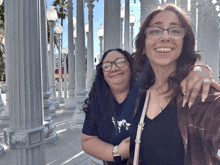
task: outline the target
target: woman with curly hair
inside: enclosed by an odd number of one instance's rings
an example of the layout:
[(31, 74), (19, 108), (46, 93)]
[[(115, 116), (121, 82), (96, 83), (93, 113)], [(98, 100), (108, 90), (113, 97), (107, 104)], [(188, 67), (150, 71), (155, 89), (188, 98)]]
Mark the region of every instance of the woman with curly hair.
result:
[[(147, 165), (206, 165), (210, 164), (215, 165), (220, 164), (220, 158), (217, 154), (220, 144), (220, 93), (212, 87), (205, 102), (200, 101), (203, 97), (200, 93), (196, 99), (194, 105), (182, 107), (184, 95), (181, 90), (181, 82), (187, 75), (196, 62), (200, 60), (200, 55), (194, 51), (195, 43), (195, 38), (188, 17), (185, 12), (175, 5), (167, 5), (163, 7), (153, 10), (145, 20), (136, 39), (136, 50), (134, 58), (136, 68), (140, 70), (148, 59), (150, 63), (149, 68), (145, 75), (144, 81), (139, 90), (133, 122), (131, 126), (130, 152), (131, 157), (140, 158), (140, 164)], [(210, 81), (206, 79), (202, 83), (210, 86)]]
[[(83, 150), (88, 154), (98, 159), (107, 161), (108, 165), (117, 164), (126, 164), (126, 160), (129, 156), (129, 139), (130, 125), (134, 111), (135, 100), (136, 100), (138, 89), (138, 84), (135, 77), (132, 65), (131, 57), (128, 52), (118, 49), (112, 49), (105, 52), (100, 63), (96, 66), (96, 75), (88, 99), (87, 98), (83, 109), (86, 114), (86, 116), (82, 132), (81, 143)], [(205, 76), (209, 75), (209, 71), (204, 70), (205, 73), (203, 77), (199, 76), (198, 71), (192, 71), (189, 75), (189, 83), (193, 84), (203, 80)], [(202, 80), (192, 79), (192, 76), (197, 77)], [(126, 159), (123, 162), (122, 159)]]

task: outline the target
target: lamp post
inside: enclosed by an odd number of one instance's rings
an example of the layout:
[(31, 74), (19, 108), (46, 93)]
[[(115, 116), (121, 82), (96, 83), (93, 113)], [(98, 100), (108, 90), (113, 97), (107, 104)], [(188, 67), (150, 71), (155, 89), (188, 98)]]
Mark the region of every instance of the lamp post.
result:
[(63, 113), (72, 115), (74, 112), (76, 106), (75, 105), (75, 68), (75, 62), (74, 51), (74, 47), (73, 38), (74, 28), (76, 24), (76, 20), (73, 16), (73, 2), (72, 0), (68, 0), (68, 97), (64, 107)]
[(50, 99), (55, 108), (58, 109), (59, 107), (59, 103), (58, 103), (55, 91), (55, 80), (54, 63), (54, 33), (53, 26), (54, 28), (54, 23), (57, 19), (57, 14), (53, 7), (51, 6), (49, 10), (47, 12), (47, 19), (49, 23), (50, 29), (50, 50), (49, 67), (49, 73), (50, 71), (49, 78), (49, 84), (50, 92), (51, 94)]
[(87, 42), (87, 52), (86, 57), (87, 59), (88, 50), (89, 40), (88, 42), (88, 37), (89, 33), (88, 35), (89, 31), (89, 22), (88, 19), (85, 25), (86, 38)]
[(123, 28), (123, 20), (125, 16), (125, 9), (124, 11), (122, 4), (121, 7), (121, 11), (120, 15), (121, 21), (121, 27), (120, 25), (121, 29), (120, 32), (121, 30), (120, 37), (120, 46), (123, 50), (122, 46), (122, 42)]
[(56, 25), (58, 26), (55, 26), (56, 33), (58, 37), (58, 48), (59, 64), (59, 84), (58, 95), (58, 99), (59, 103), (64, 103), (64, 100), (62, 96), (62, 57), (60, 49), (61, 49), (61, 38), (60, 38), (63, 31), (63, 27), (60, 25)]
[(102, 24), (101, 24), (97, 32), (99, 37), (100, 47), (100, 60), (102, 57), (102, 53), (103, 55), (102, 50), (102, 43), (104, 34), (104, 30)]
[(76, 1), (77, 11), (77, 36), (78, 36), (77, 41), (77, 48), (75, 61), (75, 66), (76, 72), (75, 70), (76, 76), (75, 75), (76, 79), (75, 85), (76, 87), (75, 91), (76, 109), (72, 118), (72, 121), (70, 126), (70, 130), (74, 130), (73, 131), (77, 128), (82, 128), (84, 120), (85, 117), (83, 112), (81, 110), (83, 105), (86, 98), (87, 90), (85, 89), (86, 85), (85, 77), (86, 73), (85, 66), (85, 56), (81, 55), (84, 53), (85, 53), (85, 37), (84, 18), (84, 4), (82, 0), (78, 0)]
[(130, 44), (131, 42), (130, 51), (132, 54), (133, 52), (133, 30), (135, 29), (133, 29), (135, 21), (136, 21), (136, 16), (135, 16), (133, 11), (132, 11), (130, 16), (130, 20), (131, 32), (131, 39)]
[(138, 25), (140, 31), (140, 20), (139, 18)]
[(66, 58), (68, 53), (68, 49), (64, 47), (63, 49), (62, 47), (62, 52), (64, 59), (64, 100), (68, 99), (67, 98), (67, 71)]
[(96, 0), (86, 0), (88, 9), (88, 28), (89, 34), (88, 32), (87, 53), (87, 77), (86, 86), (88, 91), (90, 91), (90, 90), (92, 86), (94, 75), (94, 53), (93, 36), (93, 10), (94, 6), (93, 2)]
[(46, 130), (45, 133), (45, 143), (50, 143), (55, 142), (58, 138), (56, 131), (55, 133), (55, 128), (56, 126), (53, 121), (52, 118), (52, 117), (56, 116), (55, 109), (55, 108), (49, 98), (51, 94), (48, 90), (48, 55), (47, 51), (48, 51), (47, 37), (47, 33), (46, 14), (46, 1), (44, 0), (40, 0), (41, 2), (40, 1), (41, 23), (41, 34), (40, 32), (41, 39), (41, 43), (40, 41), (41, 47), (41, 58), (42, 72), (43, 84), (42, 82), (43, 88), (43, 98), (44, 118), (44, 126), (48, 129), (48, 133)]
[(129, 51), (130, 51), (130, 31), (129, 24), (130, 20), (129, 22), (130, 16), (129, 18), (130, 8), (130, 0), (125, 0), (125, 18), (124, 33), (124, 42), (125, 40), (124, 46), (124, 50)]

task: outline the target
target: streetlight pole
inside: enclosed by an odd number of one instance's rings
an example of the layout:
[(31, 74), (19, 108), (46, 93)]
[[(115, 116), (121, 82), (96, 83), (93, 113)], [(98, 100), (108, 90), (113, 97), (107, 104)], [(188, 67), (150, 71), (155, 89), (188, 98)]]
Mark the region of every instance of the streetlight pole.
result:
[(75, 27), (73, 16), (73, 2), (72, 0), (68, 0), (68, 98), (66, 102), (65, 103), (64, 109), (63, 113), (72, 115), (74, 113), (75, 107), (75, 99), (74, 101), (75, 95), (75, 63), (74, 50), (73, 37), (74, 25)]
[(103, 40), (104, 30), (102, 24), (101, 24), (99, 28), (97, 33), (98, 33), (99, 38), (100, 50), (100, 59), (101, 59), (103, 54), (102, 51), (102, 44)]
[(77, 0), (77, 37), (78, 35), (76, 48), (77, 46), (75, 65), (76, 63), (76, 81), (75, 85), (76, 85), (75, 95), (76, 105), (76, 109), (72, 118), (72, 121), (70, 126), (70, 130), (74, 130), (73, 131), (77, 128), (82, 128), (84, 120), (85, 117), (83, 112), (81, 110), (83, 105), (86, 98), (87, 91), (85, 88), (85, 56), (81, 54), (84, 53), (85, 53), (85, 38), (84, 19), (84, 5), (82, 0)]
[(134, 28), (134, 24), (136, 20), (136, 15), (135, 17), (133, 10), (130, 16), (130, 20), (131, 32), (131, 39), (130, 44), (131, 42), (130, 48), (130, 52), (133, 53), (133, 32), (134, 34), (133, 30), (134, 32), (133, 26)]
[(121, 28), (120, 33), (121, 31), (120, 36), (120, 49), (121, 47), (123, 50), (122, 43), (123, 27), (123, 20), (125, 16), (125, 9), (124, 11), (122, 4), (121, 7), (121, 11), (120, 15), (121, 19), (121, 27), (120, 25)]
[[(10, 123), (10, 127), (4, 129), (4, 136), (5, 142), (12, 150), (10, 156), (10, 163), (18, 165), (30, 164), (35, 165), (45, 165), (45, 146), (44, 137), (43, 114), (43, 110), (41, 77), (40, 44), (40, 24), (39, 13), (40, 9), (39, 0), (23, 0), (21, 1), (5, 0), (5, 22), (5, 26), (6, 48), (6, 55), (8, 67), (9, 69), (7, 77), (7, 82), (9, 82), (9, 91)], [(22, 9), (22, 10), (18, 8), (19, 5)], [(19, 17), (21, 19), (14, 19)]]
[(129, 23), (130, 21), (129, 22), (130, 17), (129, 19), (130, 7), (130, 0), (125, 0), (125, 18), (124, 33), (124, 50), (129, 51), (130, 51), (130, 32)]
[(57, 20), (57, 14), (53, 7), (51, 6), (49, 10), (47, 12), (47, 18), (49, 23), (50, 29), (50, 49), (49, 68), (49, 73), (50, 71), (49, 78), (49, 85), (51, 94), (50, 99), (55, 108), (58, 109), (59, 107), (59, 101), (58, 103), (55, 91), (55, 80), (54, 63), (54, 29), (53, 31), (55, 21)]
[(55, 26), (57, 37), (58, 35), (58, 48), (59, 64), (59, 84), (58, 95), (58, 99), (59, 103), (64, 103), (64, 100), (62, 96), (62, 62), (61, 47), (61, 41), (60, 43), (61, 39), (61, 35), (63, 30), (63, 27), (60, 25), (56, 25), (58, 26)]
[(53, 107), (52, 103), (49, 98), (51, 94), (50, 93), (48, 90), (48, 63), (47, 44), (47, 33), (46, 26), (47, 28), (46, 19), (46, 4), (45, 0), (40, 0), (40, 8), (41, 32), (40, 34), (41, 38), (40, 42), (41, 46), (41, 56), (42, 72), (43, 84), (42, 82), (43, 88), (43, 99), (44, 117), (44, 126), (48, 128), (48, 132), (46, 136), (45, 137), (45, 143), (51, 143), (56, 141), (58, 137), (57, 134), (54, 129), (55, 129), (56, 126), (53, 121), (52, 118), (53, 117), (56, 115), (54, 105)]
[(62, 53), (64, 57), (64, 100), (67, 100), (67, 70), (66, 59), (68, 51), (68, 49), (64, 47), (63, 49), (62, 47)]

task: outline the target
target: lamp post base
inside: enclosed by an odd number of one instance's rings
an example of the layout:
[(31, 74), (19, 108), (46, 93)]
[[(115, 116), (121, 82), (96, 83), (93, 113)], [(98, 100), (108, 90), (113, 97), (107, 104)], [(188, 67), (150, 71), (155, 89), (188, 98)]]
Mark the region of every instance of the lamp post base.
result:
[(65, 103), (64, 110), (63, 109), (63, 114), (69, 115), (73, 115), (76, 108), (76, 104), (73, 99), (71, 102), (71, 100), (67, 100)]
[(0, 127), (2, 128), (9, 127), (9, 110), (5, 109), (5, 110), (1, 112), (0, 117)]
[(63, 103), (64, 103), (64, 98), (62, 97), (58, 97), (57, 99), (60, 104)]

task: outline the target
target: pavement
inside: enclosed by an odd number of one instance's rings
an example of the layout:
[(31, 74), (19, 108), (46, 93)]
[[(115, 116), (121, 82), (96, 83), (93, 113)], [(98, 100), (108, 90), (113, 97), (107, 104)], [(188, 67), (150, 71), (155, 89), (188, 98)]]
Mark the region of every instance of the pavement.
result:
[[(65, 115), (61, 112), (63, 112), (64, 104), (60, 104), (60, 109), (56, 111), (56, 117), (53, 118), (53, 121), (56, 126), (55, 130), (58, 135), (58, 140), (53, 143), (47, 144), (45, 144), (45, 164), (48, 165), (90, 165), (99, 164), (102, 162), (89, 156), (83, 151), (82, 152), (80, 137), (81, 139), (81, 129), (75, 129), (74, 132), (71, 130), (69, 128), (71, 121), (72, 115)], [(6, 146), (3, 139), (3, 128), (0, 128), (0, 136), (2, 137), (2, 141), (0, 143), (4, 148), (4, 153), (5, 154), (0, 157), (0, 165), (15, 165), (10, 163), (10, 156), (13, 151)], [(2, 94), (2, 99), (4, 103), (5, 101), (5, 94)]]

